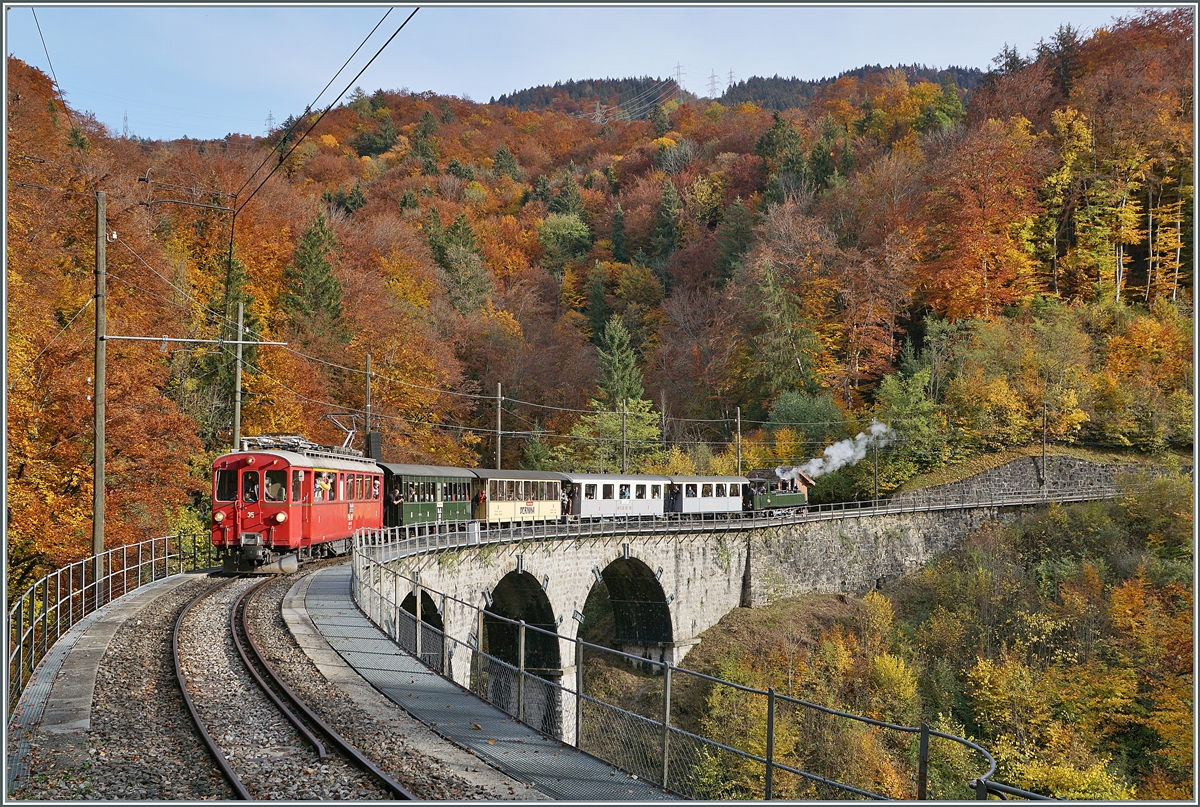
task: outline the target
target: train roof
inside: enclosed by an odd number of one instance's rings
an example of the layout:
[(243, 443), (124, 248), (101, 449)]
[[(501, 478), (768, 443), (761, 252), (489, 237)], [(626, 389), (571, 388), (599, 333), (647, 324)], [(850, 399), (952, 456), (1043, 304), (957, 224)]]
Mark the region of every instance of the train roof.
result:
[[(761, 481), (778, 481), (784, 478), (779, 475), (775, 467), (770, 468), (754, 469), (748, 475), (750, 480), (758, 482)], [(789, 469), (801, 483), (808, 487), (812, 487), (816, 484), (813, 479), (796, 468)]]
[(574, 482), (597, 481), (630, 481), (643, 482), (647, 481), (658, 482), (667, 482), (671, 480), (665, 476), (639, 474), (635, 475), (622, 474), (568, 473), (563, 475), (570, 481)]
[[(274, 450), (254, 450), (235, 452), (218, 457), (214, 462), (214, 467), (220, 468), (229, 462), (235, 462), (248, 456), (281, 458), (289, 467), (361, 472), (368, 471), (375, 471), (375, 464), (369, 460), (351, 457), (311, 456), (290, 451)], [(262, 468), (261, 464), (256, 463), (252, 468)]]
[(451, 477), (460, 477), (470, 479), (476, 478), (475, 472), (469, 469), (453, 467), (376, 462), (376, 464), (395, 475), (408, 476)]
[(470, 472), (480, 479), (518, 479), (523, 480), (527, 479), (540, 480), (569, 481), (568, 476), (562, 473), (541, 471), (519, 470), (473, 469)]
[(732, 475), (683, 475), (679, 476), (671, 476), (670, 481), (675, 484), (686, 483), (728, 482), (732, 480), (741, 483), (747, 483), (750, 481), (747, 477)]

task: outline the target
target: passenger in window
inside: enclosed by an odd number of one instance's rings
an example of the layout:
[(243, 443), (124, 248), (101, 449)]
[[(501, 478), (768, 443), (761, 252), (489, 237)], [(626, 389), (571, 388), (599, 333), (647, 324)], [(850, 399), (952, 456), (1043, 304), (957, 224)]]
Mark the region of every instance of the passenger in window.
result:
[(258, 500), (258, 490), (259, 482), (257, 472), (248, 472), (243, 475), (243, 501), (249, 503), (256, 503)]
[(319, 475), (316, 485), (315, 497), (317, 501), (332, 501), (331, 495), (332, 485), (328, 474), (324, 473)]
[(625, 500), (630, 499), (630, 486), (626, 484), (622, 484), (619, 491), (620, 499)]
[(281, 502), (286, 500), (286, 490), (283, 478), (284, 472), (270, 471), (266, 473), (267, 478), (266, 497), (268, 501), (277, 502)]

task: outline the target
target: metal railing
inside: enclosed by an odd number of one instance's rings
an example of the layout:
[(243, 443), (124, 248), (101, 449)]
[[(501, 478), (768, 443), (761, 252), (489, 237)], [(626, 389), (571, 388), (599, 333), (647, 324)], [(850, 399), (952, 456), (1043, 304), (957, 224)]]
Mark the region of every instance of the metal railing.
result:
[[(359, 534), (354, 551), (352, 592), (363, 613), (403, 649), (445, 679), (469, 681), (469, 691), (543, 734), (568, 743), (644, 780), (693, 799), (833, 799), (946, 798), (1017, 792), (989, 781), (997, 766), (989, 752), (970, 741), (926, 726), (904, 726), (849, 713), (781, 694), (744, 685), (560, 635), (538, 627), (487, 612), (487, 625), (507, 624), (517, 635), (515, 658), (502, 659), (487, 645), (484, 609), (433, 589), (370, 556), (383, 548)], [(882, 732), (890, 735), (880, 742), (916, 762), (913, 780), (904, 793), (878, 793), (875, 784), (837, 781), (832, 771), (801, 765), (820, 756), (835, 757), (833, 750), (856, 732)], [(765, 716), (765, 731), (758, 748), (734, 745), (735, 740), (702, 735), (679, 727), (672, 708), (681, 679), (686, 687), (725, 687), (744, 713)], [(662, 684), (655, 691), (660, 705), (656, 714), (644, 714), (609, 703), (587, 692), (585, 654), (652, 672)], [(939, 793), (940, 782), (930, 789), (931, 744), (933, 740), (956, 743), (978, 754), (983, 771), (977, 779), (955, 783), (955, 793)], [(411, 594), (417, 603), (426, 595), (439, 604), (442, 616), (451, 602), (470, 613), (474, 629), (463, 642), (423, 620), (402, 606)], [(527, 669), (527, 637), (542, 635), (556, 648), (565, 641), (573, 648), (574, 676), (562, 676), (563, 669)], [(804, 751), (775, 752), (776, 725), (785, 720), (806, 739)]]
[(6, 624), (8, 653), (8, 686), (6, 694), (6, 720), (11, 717), (23, 691), (41, 661), (62, 635), (83, 618), (141, 586), (173, 575), (215, 566), (220, 562), (207, 534), (158, 537), (136, 544), (119, 547), (68, 565), (42, 577), (17, 598), (9, 610)]
[(915, 496), (907, 493), (902, 500), (889, 499), (843, 502), (809, 506), (798, 510), (692, 514), (669, 513), (659, 517), (610, 518), (583, 520), (573, 517), (557, 522), (524, 522), (490, 528), (479, 522), (435, 522), (372, 530), (367, 533), (371, 541), (389, 547), (394, 553), (392, 559), (414, 554), (467, 547), (549, 539), (564, 540), (647, 535), (738, 531), (852, 517), (979, 508), (994, 508), (1110, 499), (1123, 495), (1124, 491), (1113, 485), (1068, 492), (1037, 491), (996, 495)]

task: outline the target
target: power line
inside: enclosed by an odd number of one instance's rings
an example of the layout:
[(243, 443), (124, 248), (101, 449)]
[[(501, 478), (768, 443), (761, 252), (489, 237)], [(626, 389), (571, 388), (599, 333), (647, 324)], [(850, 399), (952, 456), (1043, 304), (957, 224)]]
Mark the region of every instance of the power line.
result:
[(11, 388), (12, 383), (34, 367), (36, 363), (46, 352), (55, 341), (70, 328), (79, 315), (91, 305), (94, 300), (94, 296), (91, 296), (85, 303), (58, 332), (28, 364), (9, 381), (8, 387)]
[[(393, 10), (389, 8), (378, 23), (374, 27), (350, 56), (313, 100), (305, 109), (305, 114), (295, 118), (293, 122), (284, 133), (280, 135), (279, 143), (273, 147), (261, 164), (252, 172), (234, 195), (235, 197), (245, 189), (274, 153), (279, 150), (286, 141), (287, 137), (300, 123), (329, 87), (361, 49)], [(274, 124), (269, 112), (268, 124)]]
[(340, 99), (347, 92), (383, 51), (408, 23), (419, 10), (419, 7), (414, 9), (406, 19), (376, 53), (349, 83), (339, 96), (325, 108), (317, 118), (300, 137), (268, 175), (255, 189), (246, 200), (239, 205), (234, 214), (241, 211), (246, 206), (286, 160), (299, 146), (307, 136), (313, 130)]
[(40, 22), (38, 21), (35, 9), (31, 7), (31, 11), (40, 37), (55, 86), (58, 90), (60, 98), (62, 98), (65, 111), (74, 128), (80, 128), (71, 114), (70, 109), (65, 100), (65, 95), (57, 79), (56, 75), (44, 36), (40, 27)]

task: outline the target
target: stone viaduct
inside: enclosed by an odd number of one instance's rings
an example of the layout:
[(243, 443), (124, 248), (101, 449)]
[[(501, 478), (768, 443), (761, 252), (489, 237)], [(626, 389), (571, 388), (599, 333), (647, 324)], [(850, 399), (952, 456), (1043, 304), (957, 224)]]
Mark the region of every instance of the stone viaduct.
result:
[[(675, 525), (667, 530), (660, 524), (605, 525), (544, 537), (474, 545), (408, 555), (390, 562), (388, 566), (421, 586), (408, 593), (404, 608), (414, 613), (416, 591), (421, 591), (421, 617), (459, 643), (475, 646), (479, 610), (483, 610), (487, 651), (515, 664), (516, 630), (498, 617), (521, 621), (555, 635), (526, 630), (526, 667), (550, 679), (574, 674), (573, 639), (578, 638), (588, 596), (602, 583), (612, 607), (616, 647), (635, 656), (680, 665), (701, 634), (732, 610), (808, 593), (862, 593), (915, 570), (989, 521), (1008, 522), (1030, 505), (1061, 498), (1089, 500), (1113, 495), (1117, 468), (1054, 456), (1044, 474), (1039, 459), (1021, 460), (942, 489), (901, 496), (891, 501), (907, 511), (874, 510), (810, 513), (804, 517), (745, 523), (733, 521)], [(451, 665), (453, 678), (466, 687), (471, 671), (461, 660)]]

